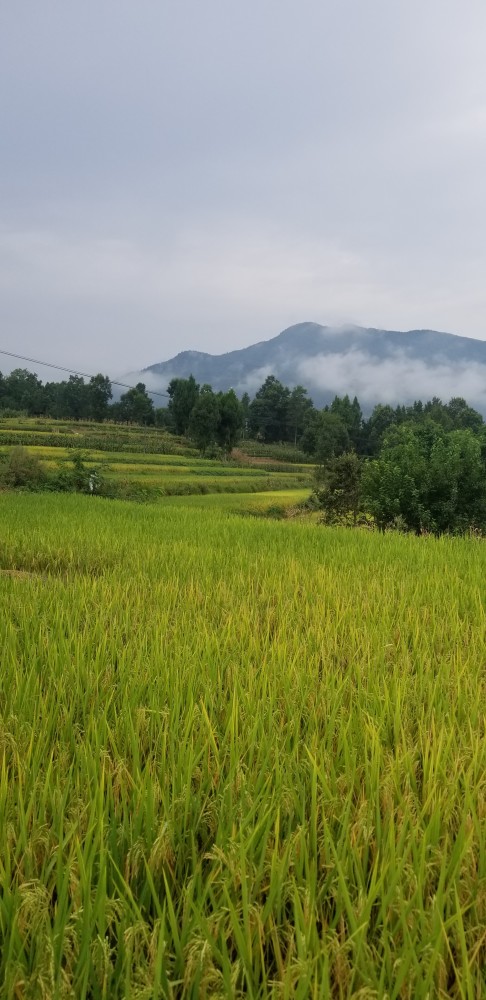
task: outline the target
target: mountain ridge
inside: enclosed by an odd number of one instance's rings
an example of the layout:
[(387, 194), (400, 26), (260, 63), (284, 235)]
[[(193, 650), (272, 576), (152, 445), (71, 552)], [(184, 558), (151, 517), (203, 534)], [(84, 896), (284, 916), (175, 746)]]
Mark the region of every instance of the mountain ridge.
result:
[(251, 397), (270, 373), (288, 385), (304, 384), (317, 406), (326, 404), (337, 394), (357, 395), (367, 410), (378, 402), (405, 403), (421, 398), (462, 396), (486, 414), (486, 342), (453, 334), (427, 329), (400, 331), (350, 325), (339, 327), (325, 326), (308, 321), (288, 327), (275, 336), (246, 347), (215, 354), (197, 351), (183, 351), (168, 360), (153, 364), (130, 376), (145, 381), (149, 390), (165, 390), (172, 378), (193, 375), (200, 384), (209, 383), (217, 391), (233, 387), (239, 395), (246, 391)]

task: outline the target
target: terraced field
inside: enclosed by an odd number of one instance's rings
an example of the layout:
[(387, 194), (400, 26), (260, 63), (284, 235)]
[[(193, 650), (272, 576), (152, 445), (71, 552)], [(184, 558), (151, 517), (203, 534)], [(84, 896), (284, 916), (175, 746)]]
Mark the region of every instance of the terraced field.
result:
[(128, 495), (146, 497), (216, 493), (255, 493), (293, 489), (308, 490), (312, 484), (313, 466), (302, 463), (279, 462), (269, 455), (268, 460), (252, 457), (239, 450), (236, 456), (224, 461), (201, 458), (185, 439), (176, 438), (151, 428), (121, 428), (117, 425), (76, 424), (50, 421), (9, 419), (0, 421), (0, 455), (5, 455), (12, 447), (20, 445), (40, 460), (44, 468), (52, 473), (71, 466), (74, 454), (81, 451), (86, 466), (99, 473), (109, 493), (110, 483), (120, 486)]

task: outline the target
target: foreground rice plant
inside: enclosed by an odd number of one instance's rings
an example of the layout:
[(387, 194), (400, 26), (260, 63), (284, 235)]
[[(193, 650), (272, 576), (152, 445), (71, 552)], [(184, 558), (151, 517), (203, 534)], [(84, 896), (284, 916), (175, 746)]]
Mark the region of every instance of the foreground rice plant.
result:
[(146, 508), (83, 496), (0, 495), (1, 536), (0, 811), (0, 995), (11, 998), (296, 997), (476, 998), (486, 996), (486, 678), (485, 545), (475, 540), (412, 538), (239, 518), (217, 505), (166, 500)]

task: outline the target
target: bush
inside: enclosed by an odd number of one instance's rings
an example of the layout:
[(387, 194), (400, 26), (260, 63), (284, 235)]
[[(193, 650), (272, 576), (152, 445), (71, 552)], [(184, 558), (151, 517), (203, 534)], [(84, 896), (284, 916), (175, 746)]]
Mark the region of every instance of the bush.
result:
[(12, 487), (28, 489), (35, 489), (40, 487), (46, 480), (46, 476), (43, 468), (37, 457), (29, 453), (26, 449), (21, 446), (15, 446), (8, 454), (2, 477), (5, 485)]
[[(335, 511), (329, 512), (325, 510), (319, 520), (319, 524), (337, 527), (353, 527), (375, 529), (376, 525), (375, 521), (372, 515), (366, 512), (359, 512), (355, 513), (350, 511), (345, 511), (339, 512)], [(395, 530), (402, 530), (398, 528)]]
[(27, 412), (24, 410), (19, 410), (9, 407), (7, 407), (0, 410), (0, 419), (4, 419), (21, 418), (27, 417)]
[(70, 492), (92, 493), (101, 494), (104, 483), (97, 470), (86, 466), (86, 458), (82, 451), (76, 450), (72, 458), (72, 469), (62, 468), (53, 476), (51, 476), (46, 486), (53, 491)]

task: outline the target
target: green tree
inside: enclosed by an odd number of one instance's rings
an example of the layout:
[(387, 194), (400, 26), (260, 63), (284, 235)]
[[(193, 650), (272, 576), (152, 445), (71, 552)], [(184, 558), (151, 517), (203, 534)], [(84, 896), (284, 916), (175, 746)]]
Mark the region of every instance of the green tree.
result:
[(85, 419), (89, 417), (89, 401), (88, 388), (81, 376), (75, 375), (71, 375), (67, 382), (62, 383), (62, 391), (63, 415), (75, 420)]
[(303, 431), (300, 440), (300, 447), (308, 456), (315, 456), (317, 447), (317, 439), (321, 421), (321, 412), (313, 408), (309, 410), (306, 416)]
[(220, 416), (220, 407), (218, 398), (209, 385), (203, 385), (196, 401), (192, 409), (188, 431), (190, 437), (203, 453), (216, 442)]
[(350, 443), (355, 449), (359, 449), (361, 435), (363, 418), (361, 408), (356, 395), (352, 402), (347, 394), (343, 397), (336, 396), (330, 406), (330, 412), (338, 416), (346, 428), (349, 436)]
[(397, 425), (397, 415), (395, 410), (391, 406), (387, 405), (377, 404), (373, 410), (369, 419), (364, 423), (363, 430), (363, 445), (365, 453), (371, 455), (377, 455), (381, 448), (384, 436), (391, 427)]
[(342, 419), (335, 413), (328, 410), (323, 410), (320, 414), (318, 427), (316, 437), (316, 446), (315, 453), (318, 463), (322, 465), (334, 458), (350, 450), (351, 444), (348, 431)]
[(425, 402), (423, 409), (423, 414), (424, 418), (431, 420), (436, 424), (441, 426), (446, 430), (452, 429), (452, 422), (451, 417), (441, 399), (437, 397), (433, 397), (432, 400)]
[(230, 454), (238, 442), (242, 431), (243, 421), (243, 408), (233, 389), (230, 389), (227, 393), (218, 392), (219, 417), (216, 435), (218, 443), (226, 454)]
[(271, 443), (288, 440), (288, 404), (290, 396), (290, 389), (285, 386), (273, 375), (269, 375), (256, 394), (249, 408), (249, 427), (251, 435)]
[(182, 435), (187, 433), (191, 422), (191, 417), (192, 411), (198, 399), (199, 393), (199, 386), (196, 382), (192, 373), (187, 379), (179, 378), (172, 379), (168, 387), (167, 391), (170, 398), (168, 406), (171, 416), (176, 434)]
[(457, 397), (451, 399), (445, 408), (451, 420), (453, 429), (470, 429), (475, 433), (479, 433), (483, 427), (484, 423), (482, 415), (467, 404), (463, 398)]
[(37, 375), (25, 369), (18, 368), (13, 370), (4, 380), (2, 390), (2, 407), (23, 411), (30, 415), (44, 413), (44, 401), (42, 384)]
[(172, 416), (168, 407), (160, 407), (155, 409), (154, 416), (156, 426), (164, 429), (170, 432), (174, 432), (174, 425)]
[(320, 506), (325, 510), (327, 519), (332, 522), (338, 522), (351, 513), (355, 524), (360, 510), (360, 490), (362, 466), (361, 461), (355, 452), (348, 452), (330, 459), (325, 468), (321, 470), (320, 487), (317, 491), (317, 496)]
[(112, 388), (111, 383), (108, 377), (99, 373), (90, 379), (87, 389), (89, 413), (92, 418), (97, 421), (103, 421), (108, 416), (109, 408), (109, 403), (112, 397)]
[(64, 402), (64, 392), (65, 382), (49, 382), (44, 385), (43, 391), (44, 401), (44, 411), (48, 416), (57, 418), (66, 415), (66, 408)]
[(481, 453), (481, 442), (470, 429), (452, 431), (434, 441), (430, 450), (428, 465), (427, 503), (433, 528), (436, 532), (449, 531), (464, 531), (470, 526), (480, 527), (486, 523), (486, 486), (485, 471)]
[(249, 394), (246, 392), (242, 395), (240, 403), (241, 404), (242, 420), (242, 435), (245, 439), (248, 435), (249, 431), (250, 405), (250, 399)]
[(309, 397), (307, 391), (302, 385), (296, 385), (291, 392), (288, 401), (288, 426), (294, 445), (296, 445), (304, 431), (306, 420), (309, 414), (313, 409), (313, 402)]
[(144, 383), (138, 383), (135, 387), (130, 389), (121, 396), (117, 411), (115, 411), (116, 418), (122, 422), (135, 423), (142, 425), (153, 425), (154, 421), (154, 408), (152, 400), (148, 394)]
[[(362, 486), (363, 504), (375, 520), (379, 528), (383, 530), (401, 519), (408, 528), (413, 526), (403, 518), (402, 511), (405, 505), (403, 501), (407, 497), (407, 506), (410, 506), (410, 495), (412, 499), (412, 506), (416, 507), (417, 503), (415, 484), (409, 477), (405, 478), (402, 474), (399, 466), (388, 459), (376, 459), (365, 462), (362, 479)], [(420, 525), (420, 514), (418, 510), (413, 520)]]
[(399, 519), (410, 529), (419, 533), (423, 530), (431, 530), (432, 526), (427, 506), (428, 458), (433, 443), (444, 431), (431, 420), (421, 425), (406, 423), (398, 427), (391, 427), (385, 437), (379, 458), (366, 464), (363, 473), (363, 495), (366, 499), (368, 510), (372, 513), (380, 527), (384, 528)]
[(480, 439), (470, 429), (448, 431), (428, 418), (421, 424), (406, 423), (390, 432), (385, 438), (380, 457), (366, 464), (363, 475), (363, 493), (368, 509), (374, 516), (381, 528), (391, 524), (398, 518), (410, 529), (419, 533), (425, 530), (436, 533), (464, 531), (470, 526), (484, 528), (486, 524), (486, 479)]

